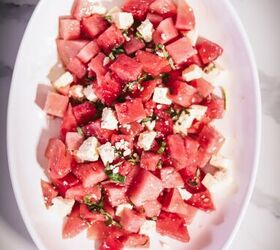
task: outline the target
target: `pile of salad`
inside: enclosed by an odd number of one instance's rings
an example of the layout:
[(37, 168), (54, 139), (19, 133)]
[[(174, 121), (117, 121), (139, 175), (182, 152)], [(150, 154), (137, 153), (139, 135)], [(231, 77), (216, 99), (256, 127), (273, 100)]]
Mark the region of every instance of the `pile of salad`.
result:
[(72, 238), (87, 229), (89, 238), (100, 242), (99, 250), (108, 249), (122, 249), (126, 247), (149, 247), (151, 233), (155, 232), (183, 242), (190, 241), (188, 226), (194, 218), (198, 210), (209, 212), (216, 210), (211, 196), (228, 173), (228, 160), (219, 153), (225, 139), (213, 124), (214, 120), (223, 118), (226, 104), (225, 95), (217, 93), (215, 85), (215, 75), (219, 69), (215, 61), (224, 51), (218, 44), (198, 35), (194, 13), (185, 0), (125, 0), (121, 6), (108, 10), (99, 3), (91, 0), (76, 0), (70, 16), (59, 17), (59, 35), (56, 41), (59, 57), (65, 68), (65, 73), (52, 83), (53, 91), (48, 93), (44, 110), (49, 116), (61, 119), (60, 137), (50, 139), (45, 154), (48, 161), (47, 173), (49, 180), (41, 182), (45, 204), (49, 210), (66, 217), (62, 232), (63, 238)]

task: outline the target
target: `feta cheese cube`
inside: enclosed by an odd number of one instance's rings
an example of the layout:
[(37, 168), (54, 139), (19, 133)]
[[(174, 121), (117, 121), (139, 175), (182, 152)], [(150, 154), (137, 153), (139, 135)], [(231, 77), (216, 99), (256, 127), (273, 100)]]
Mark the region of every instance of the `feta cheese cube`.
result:
[(120, 204), (122, 205), (117, 206), (115, 214), (116, 216), (120, 216), (122, 212), (125, 208), (131, 209), (132, 211), (133, 207), (131, 204), (127, 203), (124, 204)]
[(99, 157), (97, 149), (99, 145), (99, 144), (98, 140), (94, 137), (88, 137), (79, 148), (75, 155), (77, 160), (77, 161), (81, 162), (88, 161), (92, 162), (97, 161)]
[(128, 29), (132, 26), (134, 22), (133, 15), (131, 13), (125, 12), (118, 12), (111, 15), (112, 19), (112, 20), (119, 29), (124, 30)]
[(95, 102), (99, 99), (98, 98), (95, 94), (93, 90), (93, 85), (91, 85), (93, 84), (89, 85), (83, 89), (83, 93), (86, 98), (90, 101)]
[(197, 42), (198, 37), (199, 35), (197, 29), (193, 29), (195, 30), (191, 30), (183, 33), (184, 35), (185, 36), (189, 38), (192, 44), (192, 46), (195, 46)]
[(195, 118), (188, 113), (184, 111), (183, 111), (179, 117), (179, 118), (174, 125), (173, 128), (174, 133), (180, 133), (184, 135), (186, 135), (188, 134), (188, 130), (192, 125), (193, 122)]
[(110, 142), (108, 142), (98, 147), (98, 150), (100, 157), (102, 161), (105, 166), (109, 163), (112, 163), (114, 161), (115, 157), (115, 150), (112, 146)]
[(53, 81), (53, 86), (57, 89), (63, 88), (66, 87), (71, 84), (74, 80), (74, 79), (73, 75), (69, 72), (66, 72), (60, 76), (54, 83)]
[(116, 13), (121, 12), (121, 9), (117, 6), (114, 7), (108, 11), (106, 15), (109, 16), (111, 16)]
[(185, 189), (181, 188), (178, 188), (178, 190), (181, 196), (184, 200), (187, 200), (191, 198), (192, 194)]
[(150, 150), (154, 140), (156, 138), (157, 134), (156, 132), (152, 131), (151, 132), (147, 132), (141, 133), (138, 139), (138, 146), (142, 148), (146, 151)]
[(185, 81), (189, 82), (193, 80), (198, 79), (203, 77), (203, 70), (198, 66), (199, 65), (193, 64), (191, 65), (182, 72), (182, 76)]
[(78, 99), (79, 100), (84, 98), (84, 94), (83, 91), (84, 89), (82, 85), (75, 85), (71, 87), (69, 91), (70, 98), (71, 97), (75, 99)]
[(232, 168), (232, 161), (229, 159), (228, 159), (221, 155), (213, 155), (210, 161), (210, 163), (211, 165), (220, 169), (227, 169), (227, 170)]
[(143, 224), (140, 229), (140, 232), (138, 233), (143, 234), (148, 236), (156, 232), (156, 222), (151, 220), (146, 220)]
[(102, 113), (101, 128), (110, 130), (114, 130), (118, 129), (118, 121), (116, 117), (115, 112), (110, 108), (104, 108)]
[(75, 202), (75, 200), (73, 199), (65, 199), (61, 197), (55, 197), (52, 201), (53, 205), (48, 208), (48, 212), (49, 211), (60, 218), (62, 218), (66, 216), (70, 213)]
[(207, 106), (199, 105), (191, 105), (187, 110), (190, 116), (191, 116), (195, 119), (199, 121), (201, 120), (207, 111), (208, 107)]
[(154, 120), (152, 121), (148, 121), (144, 123), (144, 124), (149, 131), (153, 131), (155, 127), (156, 123), (156, 121)]
[(172, 104), (172, 100), (168, 97), (169, 89), (165, 87), (156, 87), (154, 91), (153, 97), (153, 101), (157, 103), (162, 104), (170, 105)]
[(152, 41), (152, 37), (154, 30), (153, 25), (147, 18), (146, 20), (141, 23), (141, 24), (137, 29), (138, 31), (146, 42), (150, 42)]

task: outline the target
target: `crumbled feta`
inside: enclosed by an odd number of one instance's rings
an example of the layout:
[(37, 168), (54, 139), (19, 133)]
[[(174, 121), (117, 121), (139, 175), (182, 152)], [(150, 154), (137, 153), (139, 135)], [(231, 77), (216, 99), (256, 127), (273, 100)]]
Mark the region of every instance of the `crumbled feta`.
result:
[(137, 29), (138, 31), (146, 42), (150, 42), (152, 41), (152, 37), (154, 30), (153, 25), (147, 18), (146, 20), (141, 23), (141, 24)]
[(192, 194), (185, 189), (181, 188), (178, 188), (178, 190), (181, 196), (184, 200), (187, 200), (191, 198)]
[(101, 128), (110, 130), (114, 130), (118, 129), (118, 121), (116, 117), (115, 112), (110, 108), (104, 108), (102, 113)]
[(155, 127), (156, 123), (156, 121), (154, 120), (152, 121), (148, 121), (144, 123), (144, 124), (149, 131), (153, 131)]
[(93, 85), (91, 85), (93, 84), (89, 85), (83, 89), (83, 93), (88, 100), (94, 102), (95, 102), (99, 99), (98, 98), (95, 94), (93, 90)]
[(66, 216), (70, 213), (75, 202), (75, 200), (73, 199), (65, 199), (61, 197), (55, 197), (52, 201), (53, 205), (48, 208), (49, 211), (57, 216), (61, 218)]
[(84, 89), (82, 85), (75, 85), (71, 87), (69, 91), (70, 98), (71, 97), (75, 99), (83, 99), (84, 97), (83, 89), (84, 91)]
[(199, 105), (191, 105), (187, 110), (190, 116), (191, 116), (197, 120), (200, 121), (203, 117), (207, 111), (208, 107), (207, 106)]
[(124, 30), (128, 29), (132, 26), (134, 22), (133, 15), (131, 13), (125, 12), (119, 12), (111, 14), (112, 20), (119, 29)]
[(198, 79), (203, 77), (203, 70), (198, 66), (199, 65), (193, 64), (191, 65), (182, 72), (182, 76), (185, 81), (189, 82), (193, 80)]
[(111, 16), (116, 13), (121, 12), (121, 9), (117, 6), (114, 7), (108, 11), (106, 15), (109, 16)]
[(90, 15), (93, 14), (105, 15), (107, 11), (106, 7), (99, 3), (93, 3), (95, 4), (90, 6), (92, 7), (89, 8), (89, 11)]
[(115, 143), (115, 146), (117, 150), (122, 150), (123, 152), (123, 156), (127, 156), (131, 154), (131, 149), (129, 147), (130, 143), (122, 139), (123, 140), (119, 140), (121, 141)]
[(174, 133), (180, 133), (184, 135), (186, 135), (188, 134), (188, 130), (192, 125), (193, 122), (195, 118), (188, 113), (184, 111), (182, 111), (181, 116), (180, 114), (179, 118), (174, 125), (173, 128)]
[(161, 39), (165, 41), (167, 40), (167, 35), (163, 33), (161, 35)]
[(148, 236), (154, 233), (155, 231), (156, 233), (156, 222), (151, 220), (146, 220), (142, 225), (140, 229), (140, 232), (138, 233), (143, 234)]
[(114, 175), (115, 174), (119, 173), (119, 167), (115, 167), (112, 171)]
[(118, 206), (117, 206), (115, 214), (116, 216), (120, 216), (122, 212), (125, 208), (132, 209), (133, 209), (133, 206), (131, 204), (127, 203), (123, 204), (122, 204)]
[(142, 148), (146, 151), (150, 150), (154, 140), (156, 138), (157, 134), (156, 132), (152, 131), (151, 132), (147, 132), (141, 133), (138, 139), (138, 146)]
[(105, 166), (109, 163), (112, 163), (114, 161), (115, 157), (115, 150), (112, 146), (110, 142), (108, 142), (98, 147), (98, 150), (100, 157), (102, 161)]
[(70, 72), (66, 72), (60, 76), (57, 80), (53, 82), (53, 86), (57, 89), (58, 89), (66, 87), (71, 84), (74, 80), (74, 79), (73, 75)]
[(221, 155), (213, 155), (210, 161), (210, 164), (215, 167), (222, 169), (231, 169), (232, 167), (232, 161), (229, 159), (228, 159)]
[(172, 100), (168, 97), (169, 89), (165, 87), (156, 87), (154, 91), (153, 97), (153, 101), (157, 103), (162, 104), (170, 105), (172, 104)]
[(110, 63), (111, 60), (110, 57), (105, 57), (103, 61), (103, 66), (105, 66)]
[(86, 161), (90, 161), (92, 162), (97, 161), (99, 157), (97, 149), (99, 145), (99, 144), (98, 140), (94, 137), (88, 137), (79, 148), (75, 155), (76, 155), (77, 161), (82, 162)]
[(197, 29), (193, 29), (195, 30), (189, 30), (191, 31), (184, 32), (184, 35), (189, 38), (192, 44), (192, 46), (195, 46), (197, 42), (198, 37), (199, 35)]

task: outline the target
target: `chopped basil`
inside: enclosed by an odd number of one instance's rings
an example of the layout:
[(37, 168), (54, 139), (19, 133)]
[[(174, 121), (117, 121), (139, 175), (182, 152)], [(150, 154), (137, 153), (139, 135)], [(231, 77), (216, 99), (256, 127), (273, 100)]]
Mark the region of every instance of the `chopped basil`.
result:
[(125, 52), (123, 47), (121, 45), (120, 47), (114, 48), (110, 54), (107, 56), (112, 60), (113, 60), (117, 58), (118, 56), (119, 55), (124, 53)]
[(125, 85), (123, 89), (123, 92), (132, 92), (135, 86), (138, 85), (138, 89), (140, 89), (139, 87), (143, 81), (147, 81), (155, 79), (150, 75), (146, 74), (144, 74), (135, 81), (129, 82), (126, 84)]
[(224, 110), (228, 109), (227, 108), (227, 97), (225, 89), (222, 87), (221, 86), (221, 91), (223, 96), (224, 102)]
[(162, 80), (164, 84), (168, 83), (170, 79), (170, 74), (166, 73), (164, 73), (160, 75), (160, 77)]
[(97, 119), (97, 118), (101, 118), (102, 116), (103, 108), (104, 110), (105, 106), (100, 100), (94, 103), (96, 109), (96, 113), (94, 118)]
[(163, 154), (165, 150), (167, 145), (166, 142), (162, 141), (160, 145), (160, 147), (157, 152), (159, 154)]
[(145, 118), (142, 120), (141, 119), (141, 124), (143, 124), (154, 121), (155, 119), (156, 121), (156, 116), (154, 114), (151, 116), (149, 116)]
[(125, 85), (123, 89), (123, 92), (132, 92), (136, 84), (137, 86), (138, 82), (139, 81), (131, 81), (133, 82), (129, 82), (126, 84)]
[(137, 165), (140, 161), (140, 160), (139, 156), (135, 153), (133, 155), (132, 154), (128, 160), (128, 162), (133, 163), (131, 164)]
[(126, 178), (126, 177), (118, 173), (113, 173), (113, 171), (112, 170), (109, 170), (105, 171), (105, 172), (110, 180), (115, 181), (113, 182), (124, 183)]
[(196, 187), (199, 185), (199, 181), (200, 175), (201, 173), (199, 168), (197, 168), (194, 178), (189, 180), (188, 182), (191, 186)]
[(78, 126), (77, 129), (77, 133), (82, 136), (84, 136), (84, 134), (82, 128)]
[(138, 31), (137, 30), (135, 34), (137, 38), (144, 40), (142, 34)]
[(112, 23), (112, 16), (108, 15), (104, 17), (108, 22)]
[(154, 49), (154, 52), (164, 58), (165, 58), (169, 59), (170, 57), (170, 56), (165, 47), (163, 44), (157, 44)]
[(160, 169), (162, 168), (162, 164), (163, 164), (162, 160), (159, 160), (158, 164), (157, 162), (157, 168)]

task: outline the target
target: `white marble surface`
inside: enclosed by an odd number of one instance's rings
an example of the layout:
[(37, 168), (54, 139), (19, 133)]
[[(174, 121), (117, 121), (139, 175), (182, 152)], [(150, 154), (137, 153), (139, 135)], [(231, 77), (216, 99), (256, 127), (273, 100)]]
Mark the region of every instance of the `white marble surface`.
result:
[[(249, 35), (255, 54), (260, 76), (263, 105), (263, 128), (262, 149), (259, 170), (256, 185), (253, 196), (240, 229), (236, 236), (230, 249), (235, 250), (251, 249), (256, 250), (280, 250), (280, 184), (278, 180), (280, 176), (279, 158), (280, 148), (280, 54), (279, 46), (280, 42), (280, 0), (231, 0), (239, 14)], [(36, 249), (24, 225), (18, 210), (13, 193), (9, 176), (6, 153), (6, 111), (10, 82), (14, 63), (19, 45), (27, 23), (38, 1), (34, 0), (0, 0), (0, 44), (0, 98), (1, 102), (0, 109), (0, 135), (1, 141), (0, 162), (0, 198), (1, 202), (0, 209), (0, 249), (7, 250), (31, 250)]]

